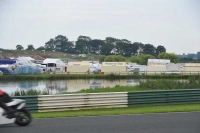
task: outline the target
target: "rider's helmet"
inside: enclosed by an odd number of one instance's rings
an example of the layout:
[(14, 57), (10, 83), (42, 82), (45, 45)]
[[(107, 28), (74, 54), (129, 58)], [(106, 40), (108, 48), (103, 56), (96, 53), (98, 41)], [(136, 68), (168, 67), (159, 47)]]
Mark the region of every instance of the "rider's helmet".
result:
[(3, 95), (4, 93), (0, 88), (0, 95)]

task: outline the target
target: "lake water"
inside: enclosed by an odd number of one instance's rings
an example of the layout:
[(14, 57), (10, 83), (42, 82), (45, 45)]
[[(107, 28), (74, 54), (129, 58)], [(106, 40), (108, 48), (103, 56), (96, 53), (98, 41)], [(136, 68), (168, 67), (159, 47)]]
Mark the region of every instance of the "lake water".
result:
[(123, 79), (117, 80), (93, 79), (86, 79), (88, 80), (82, 79), (78, 79), (76, 80), (55, 80), (29, 81), (23, 81), (5, 82), (0, 82), (0, 88), (6, 92), (10, 94), (15, 91), (18, 90), (27, 90), (31, 89), (44, 90), (50, 90), (52, 94), (58, 93), (61, 92), (75, 92), (83, 89), (87, 89), (91, 88), (93, 89), (103, 87), (109, 87), (111, 88), (117, 86), (115, 85), (124, 86), (134, 86), (138, 84), (140, 80), (136, 79)]

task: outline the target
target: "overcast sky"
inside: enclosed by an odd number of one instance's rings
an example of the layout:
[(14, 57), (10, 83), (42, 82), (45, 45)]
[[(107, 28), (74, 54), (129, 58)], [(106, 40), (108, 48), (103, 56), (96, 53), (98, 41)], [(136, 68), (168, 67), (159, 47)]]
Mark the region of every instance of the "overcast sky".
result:
[(120, 39), (127, 39), (133, 42), (140, 42), (145, 44), (149, 43), (155, 46), (162, 45), (167, 49), (167, 52), (179, 54), (186, 53), (197, 53), (200, 49), (200, 0), (0, 0), (0, 48), (9, 49), (16, 49), (16, 45), (19, 44), (26, 48), (30, 43), (36, 48), (44, 45), (50, 39), (60, 34), (66, 36), (71, 41), (76, 41), (79, 35), (89, 36), (93, 39), (104, 39), (107, 37), (114, 37)]

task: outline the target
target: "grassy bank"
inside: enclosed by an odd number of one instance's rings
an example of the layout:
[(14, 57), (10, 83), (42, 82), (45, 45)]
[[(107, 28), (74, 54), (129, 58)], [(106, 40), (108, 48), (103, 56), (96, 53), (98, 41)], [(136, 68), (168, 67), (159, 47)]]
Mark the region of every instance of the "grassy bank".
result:
[[(117, 86), (113, 88), (104, 88), (88, 89), (84, 89), (77, 92), (72, 92), (75, 93), (93, 93), (110, 92), (124, 92), (141, 91), (158, 90), (167, 90), (184, 89), (200, 89), (200, 79), (192, 78), (187, 79), (189, 80), (172, 80), (166, 79), (152, 80), (148, 80), (144, 82), (140, 82), (138, 85), (134, 86)], [(61, 94), (66, 94), (70, 92), (64, 92)]]
[(41, 90), (30, 89), (30, 90), (25, 91), (27, 90), (18, 90), (12, 93), (11, 96), (26, 96), (41, 95), (50, 95), (51, 93), (51, 91), (49, 90), (45, 90), (41, 91)]
[(100, 74), (42, 74), (38, 75), (6, 75), (0, 76), (0, 81), (10, 81), (27, 80), (52, 80), (69, 79), (108, 79), (112, 80), (119, 79), (186, 79), (191, 77), (195, 78), (199, 78), (200, 76), (200, 75), (182, 75), (172, 74), (154, 75), (120, 75), (110, 74), (106, 75)]
[(58, 112), (54, 112), (38, 113), (33, 113), (33, 118), (47, 118), (66, 117), (71, 117), (90, 116), (96, 116), (109, 115), (113, 115), (132, 114), (141, 114), (156, 113), (160, 113), (179, 112), (185, 112), (200, 111), (200, 104), (184, 104), (182, 105), (173, 105), (155, 106), (138, 106), (123, 108), (114, 108), (116, 109), (110, 108), (92, 109), (79, 110), (75, 110)]

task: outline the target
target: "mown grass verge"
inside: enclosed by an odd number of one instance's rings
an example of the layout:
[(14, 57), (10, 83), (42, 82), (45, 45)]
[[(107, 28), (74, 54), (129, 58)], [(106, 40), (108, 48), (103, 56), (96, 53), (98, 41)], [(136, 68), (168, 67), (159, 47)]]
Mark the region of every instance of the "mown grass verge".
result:
[(192, 77), (196, 78), (200, 77), (200, 75), (181, 75), (173, 74), (155, 75), (122, 75), (110, 74), (106, 75), (100, 74), (41, 74), (37, 75), (6, 75), (0, 76), (0, 81), (10, 81), (27, 80), (52, 80), (69, 79), (108, 79), (112, 80), (119, 79), (186, 79), (190, 77)]
[(107, 108), (91, 109), (74, 110), (68, 111), (54, 112), (36, 113), (34, 113), (32, 114), (33, 118), (47, 118), (66, 117), (72, 117), (91, 116), (96, 116), (111, 115), (115, 115), (134, 114), (141, 114), (156, 113), (160, 113), (179, 112), (187, 112), (200, 111), (200, 104), (184, 104), (180, 105), (168, 105), (150, 106), (134, 106), (125, 108), (114, 108), (116, 109), (111, 108)]

